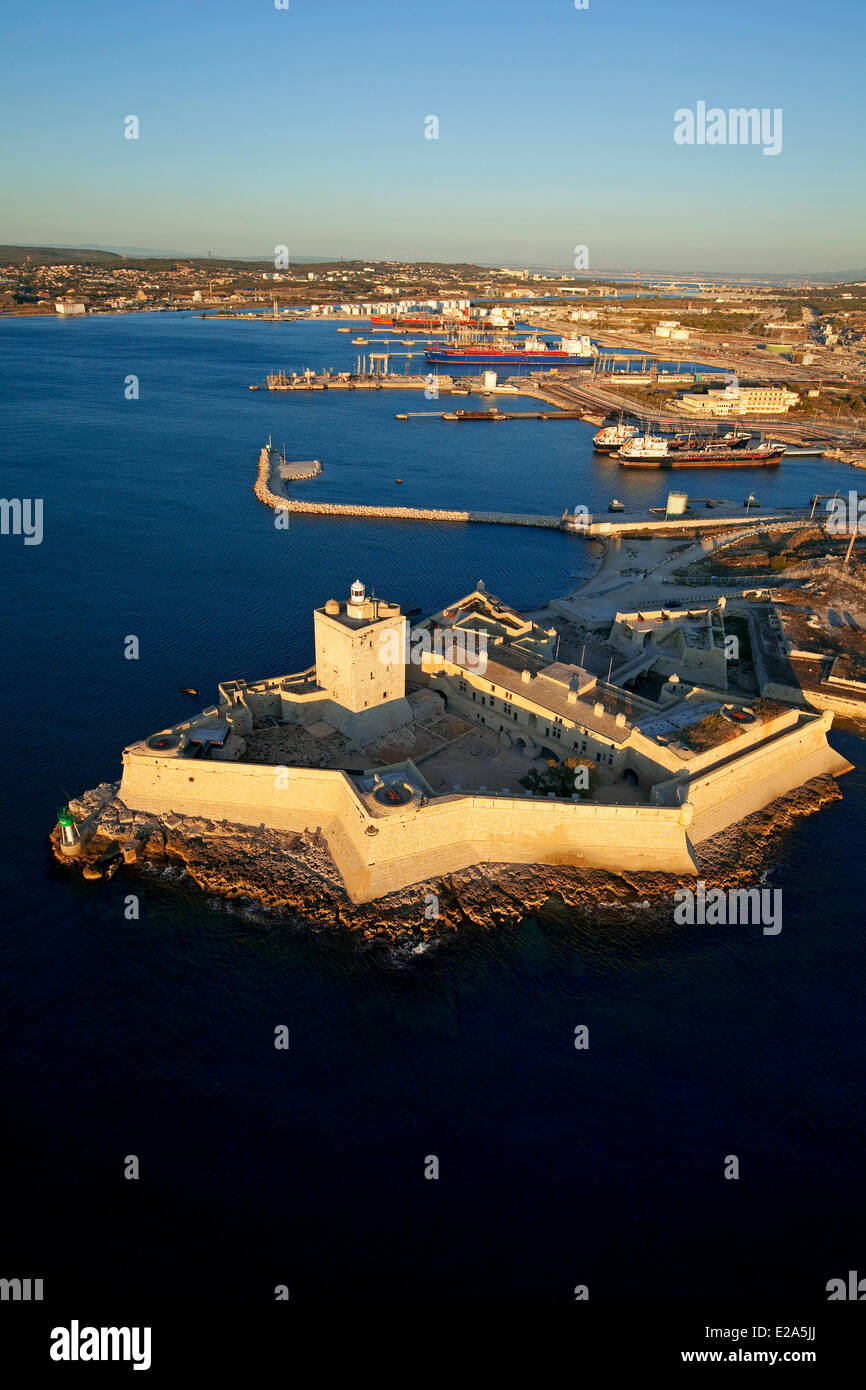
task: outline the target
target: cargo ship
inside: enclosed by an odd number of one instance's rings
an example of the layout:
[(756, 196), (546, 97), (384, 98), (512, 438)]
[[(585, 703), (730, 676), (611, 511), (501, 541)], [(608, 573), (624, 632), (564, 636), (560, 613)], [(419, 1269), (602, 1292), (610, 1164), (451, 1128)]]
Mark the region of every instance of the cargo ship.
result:
[(396, 330), (407, 329), (422, 329), (426, 331), (443, 330), (452, 327), (478, 327), (465, 319), (456, 320), (445, 319), (441, 315), (423, 315), (371, 316), (370, 320), (371, 326), (392, 328)]
[[(669, 452), (721, 446), (737, 449), (744, 448), (751, 438), (749, 432), (737, 431), (729, 431), (720, 438), (714, 435), (697, 438), (692, 434), (668, 436), (653, 436), (665, 441)], [(640, 436), (641, 432), (637, 426), (625, 425), (620, 421), (617, 425), (604, 427), (596, 433), (593, 439), (595, 452), (610, 454), (620, 450)]]
[(700, 445), (670, 449), (670, 441), (661, 436), (645, 435), (623, 445), (615, 456), (623, 466), (666, 469), (686, 467), (749, 467), (778, 465), (785, 452), (784, 446), (764, 443), (754, 447), (745, 447), (738, 439), (732, 443), (721, 440), (709, 441)]
[(669, 451), (682, 450), (689, 450), (696, 451), (710, 448), (715, 449), (721, 448), (742, 449), (751, 441), (751, 435), (747, 432), (734, 430), (726, 432), (722, 437), (711, 434), (702, 435), (691, 432), (686, 435), (664, 436), (656, 436), (666, 439)]
[(524, 340), (523, 346), (506, 346), (493, 343), (479, 343), (463, 345), (436, 345), (425, 353), (427, 365), (444, 367), (465, 366), (480, 368), (508, 368), (527, 364), (542, 370), (549, 367), (570, 366), (591, 366), (597, 350), (587, 337), (577, 339), (563, 338), (558, 348), (552, 348), (537, 338), (531, 337)]
[(386, 327), (398, 329), (404, 328), (440, 330), (446, 326), (442, 317), (428, 316), (400, 316), (396, 317), (380, 316), (371, 316), (370, 322), (373, 327)]

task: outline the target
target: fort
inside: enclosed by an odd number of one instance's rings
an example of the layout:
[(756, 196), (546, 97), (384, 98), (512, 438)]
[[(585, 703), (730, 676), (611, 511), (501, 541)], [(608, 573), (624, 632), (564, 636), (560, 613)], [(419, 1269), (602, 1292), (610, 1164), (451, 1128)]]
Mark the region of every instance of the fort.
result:
[[(426, 881), (490, 863), (554, 865), (619, 874), (697, 875), (700, 845), (812, 779), (839, 775), (850, 767), (826, 741), (833, 713), (729, 696), (719, 679), (724, 639), (724, 601), (700, 609), (615, 616), (611, 649), (621, 651), (620, 669), (605, 680), (563, 648), (561, 631), (510, 608), (482, 585), (424, 620), (411, 633), (398, 605), (378, 598), (357, 580), (345, 598), (330, 598), (314, 612), (315, 664), (306, 670), (255, 682), (235, 678), (221, 683), (216, 705), (125, 748), (120, 789), (94, 817), (103, 837), (132, 819), (137, 833), (176, 831), (186, 817), (204, 837), (229, 834), (233, 826), (308, 838), (323, 847), (350, 902), (365, 904)], [(483, 637), (484, 661), (465, 639), (468, 633)], [(136, 859), (133, 839), (123, 850)]]

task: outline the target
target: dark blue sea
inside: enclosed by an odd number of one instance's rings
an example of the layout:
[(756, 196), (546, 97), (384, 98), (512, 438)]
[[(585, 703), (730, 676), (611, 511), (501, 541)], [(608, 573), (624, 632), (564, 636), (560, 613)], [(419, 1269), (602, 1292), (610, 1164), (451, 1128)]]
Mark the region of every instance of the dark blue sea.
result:
[[(863, 742), (846, 732), (832, 738), (857, 768), (842, 781), (843, 798), (790, 833), (767, 885), (783, 889), (783, 930), (661, 925), (638, 904), (610, 922), (535, 918), (496, 932), (468, 927), (419, 957), (383, 959), (349, 935), (232, 911), (154, 875), (93, 886), (53, 865), (46, 840), (64, 798), (119, 775), (121, 747), (189, 712), (178, 687), (195, 685), (210, 702), (220, 678), (265, 676), (302, 668), (312, 660), (311, 609), (358, 578), (408, 608), (433, 609), (483, 581), (506, 600), (528, 608), (567, 588), (595, 564), (580, 539), (546, 531), (294, 518), (284, 533), (251, 492), (258, 449), (270, 433), (292, 459), (321, 458), (325, 473), (304, 487), (324, 498), (542, 512), (663, 500), (665, 481), (628, 475), (591, 452), (592, 427), (573, 421), (456, 426), (437, 420), (395, 421), (396, 411), (434, 408), (414, 392), (274, 395), (247, 389), (271, 370), (351, 366), (359, 349), (331, 325), (254, 323), (147, 314), (68, 321), (0, 320), (3, 496), (44, 498), (43, 544), (1, 536), (5, 783), (0, 864), (5, 1095), (3, 1276), (44, 1277), (47, 1296), (158, 1292), (174, 1299), (270, 1300), (279, 1283), (297, 1300), (565, 1300), (583, 1283), (593, 1299), (824, 1298), (828, 1279), (865, 1265), (863, 1183), (866, 939), (858, 875), (866, 818)], [(724, 484), (770, 505), (850, 485), (843, 466), (805, 459)], [(125, 920), (124, 896), (140, 894), (140, 920)], [(290, 1050), (274, 1050), (274, 1029), (290, 1028)], [(123, 659), (127, 636), (139, 637), (140, 660)], [(140, 1160), (139, 1181), (123, 1179), (127, 1155)], [(723, 1178), (727, 1155), (739, 1157), (739, 1181)], [(577, 1026), (589, 1026), (589, 1050), (574, 1049)], [(439, 1158), (439, 1180), (423, 1177), (429, 1155)], [(138, 377), (139, 399), (124, 399), (128, 377)]]

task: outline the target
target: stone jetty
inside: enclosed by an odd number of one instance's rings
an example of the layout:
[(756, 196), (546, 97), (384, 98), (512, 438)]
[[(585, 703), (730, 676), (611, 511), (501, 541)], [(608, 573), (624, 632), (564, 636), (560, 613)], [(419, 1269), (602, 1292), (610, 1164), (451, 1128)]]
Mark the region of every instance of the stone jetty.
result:
[(351, 503), (327, 503), (300, 501), (289, 497), (279, 478), (275, 463), (279, 456), (274, 450), (265, 446), (260, 450), (256, 482), (254, 486), (255, 495), (263, 504), (277, 510), (303, 514), (441, 522), (470, 522), (561, 529), (564, 517), (527, 514), (515, 514), (357, 504)]

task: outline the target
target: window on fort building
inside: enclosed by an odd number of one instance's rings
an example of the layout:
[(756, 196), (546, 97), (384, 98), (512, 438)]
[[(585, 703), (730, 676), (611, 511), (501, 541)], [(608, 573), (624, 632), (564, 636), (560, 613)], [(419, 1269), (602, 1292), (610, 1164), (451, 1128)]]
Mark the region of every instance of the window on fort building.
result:
[(387, 698), (387, 691), (383, 691), (382, 693), (382, 697), (383, 699)]
[(473, 701), (476, 701), (477, 697), (477, 692), (473, 691), (472, 693), (472, 697)]
[(513, 715), (513, 718), (514, 722), (518, 722), (518, 715), (516, 711)]
[(595, 755), (596, 761), (600, 762), (601, 758), (601, 754), (598, 750)]

